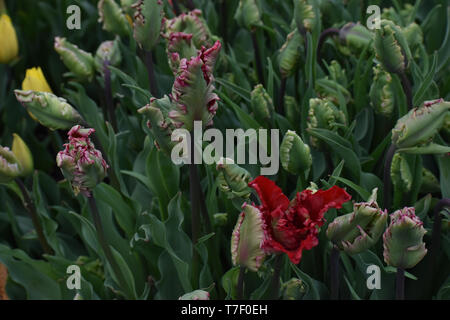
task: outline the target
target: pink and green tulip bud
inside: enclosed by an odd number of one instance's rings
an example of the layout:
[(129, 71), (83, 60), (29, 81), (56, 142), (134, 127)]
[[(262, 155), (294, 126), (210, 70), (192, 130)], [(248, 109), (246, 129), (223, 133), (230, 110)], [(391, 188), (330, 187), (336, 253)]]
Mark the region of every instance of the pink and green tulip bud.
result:
[(226, 213), (217, 213), (213, 215), (213, 222), (214, 226), (218, 227), (222, 227), (227, 225), (228, 221), (228, 214)]
[(433, 193), (438, 192), (441, 190), (439, 181), (435, 175), (429, 170), (425, 168), (422, 168), (422, 182), (420, 190), (421, 193)]
[(291, 279), (284, 283), (283, 283), (281, 287), (282, 297), (283, 300), (302, 300), (306, 292), (306, 288), (305, 285), (302, 280), (301, 280), (297, 278), (291, 278)]
[(390, 266), (403, 269), (407, 269), (412, 268), (420, 262), (426, 254), (427, 250), (423, 241), (423, 236), (427, 231), (424, 229), (422, 221), (416, 216), (414, 207), (406, 207), (397, 211), (390, 215), (390, 224), (383, 235), (383, 244), (384, 250), (383, 254), (385, 263)]
[(66, 66), (73, 74), (81, 79), (86, 79), (90, 81), (93, 77), (95, 73), (95, 66), (94, 59), (91, 53), (82, 50), (76, 46), (66, 40), (65, 38), (55, 37), (54, 47), (56, 51), (60, 56), (63, 62)]
[(159, 99), (151, 98), (150, 103), (143, 107), (138, 110), (139, 113), (144, 115), (147, 119), (147, 126), (152, 133), (155, 140), (155, 144), (159, 150), (163, 151), (166, 155), (170, 157), (171, 153), (174, 143), (171, 139), (172, 134), (174, 127), (171, 121), (168, 117), (168, 110), (173, 107), (173, 105), (168, 97), (164, 96), (163, 98)]
[(45, 92), (15, 90), (16, 99), (23, 105), (32, 118), (36, 120), (44, 126), (52, 130), (63, 129), (67, 129), (82, 121), (82, 117), (66, 100), (51, 93)]
[(201, 10), (196, 9), (187, 13), (183, 13), (176, 17), (165, 22), (165, 37), (169, 38), (170, 34), (177, 32), (182, 32), (188, 34), (192, 34), (192, 41), (195, 47), (199, 49), (203, 46), (207, 47), (211, 46), (213, 37), (204, 19), (203, 19)]
[(26, 176), (32, 174), (34, 167), (33, 157), (30, 150), (26, 144), (19, 135), (14, 133), (13, 136), (12, 148), (12, 152), (15, 156), (18, 162), (21, 176)]
[(309, 146), (303, 142), (301, 138), (297, 135), (295, 131), (288, 130), (284, 137), (280, 147), (280, 157), (281, 163), (284, 169), (289, 172), (296, 175), (304, 174), (304, 172), (310, 169), (312, 164), (312, 159)]
[(132, 6), (135, 10), (134, 17), (134, 22), (133, 26), (134, 30), (133, 34), (135, 39), (145, 51), (151, 51), (158, 43), (161, 31), (164, 14), (161, 0), (140, 0)]
[(411, 50), (412, 50), (416, 49), (419, 45), (423, 43), (423, 34), (422, 30), (420, 26), (414, 22), (402, 29), (403, 36), (404, 36)]
[(104, 65), (105, 61), (108, 61), (109, 65), (118, 66), (121, 62), (122, 58), (121, 53), (119, 48), (119, 44), (117, 40), (112, 41), (106, 41), (102, 43), (99, 47), (96, 52), (95, 59), (95, 66), (98, 72), (103, 73)]
[(386, 72), (378, 65), (373, 68), (374, 73), (374, 77), (372, 83), (369, 94), (371, 102), (371, 104), (374, 109), (375, 113), (379, 114), (386, 117), (391, 117), (394, 109), (395, 101), (395, 91), (393, 82), (392, 77), (390, 73)]
[(243, 198), (249, 198), (251, 193), (251, 189), (248, 185), (252, 178), (249, 172), (243, 168), (233, 162), (233, 160), (228, 158), (221, 158), (218, 162), (216, 169), (219, 173), (218, 178), (219, 185), (219, 189), (227, 194), (228, 198), (234, 198), (238, 197)]
[(183, 296), (179, 297), (179, 300), (210, 300), (210, 296), (209, 292), (202, 290), (195, 290), (195, 291), (188, 293), (184, 294)]
[(107, 31), (115, 34), (120, 36), (124, 36), (128, 35), (131, 29), (128, 21), (121, 7), (113, 0), (100, 0), (98, 3), (99, 22), (103, 24), (103, 29)]
[(392, 22), (388, 20), (381, 20), (381, 28), (376, 30), (374, 40), (374, 47), (377, 59), (382, 65), (385, 70), (391, 73), (401, 73), (405, 71), (411, 58), (411, 53), (407, 42), (400, 28)]
[(238, 265), (246, 267), (252, 271), (257, 271), (261, 265), (265, 257), (265, 254), (261, 248), (261, 244), (264, 236), (263, 225), (263, 221), (261, 213), (257, 208), (246, 203), (243, 204), (243, 210), (240, 215), (233, 231), (231, 241), (231, 252), (233, 265)]
[(57, 164), (60, 168), (64, 176), (70, 183), (75, 195), (78, 195), (80, 192), (87, 197), (91, 197), (91, 191), (95, 186), (103, 181), (107, 174), (108, 165), (103, 158), (101, 152), (95, 148), (89, 137), (95, 130), (90, 128), (88, 129), (83, 128), (79, 125), (75, 125), (68, 133), (69, 139), (69, 143), (64, 144), (64, 150), (58, 153), (56, 159)]
[(179, 68), (181, 59), (186, 59), (188, 60), (197, 55), (197, 50), (193, 43), (192, 38), (192, 34), (189, 34), (181, 32), (174, 32), (169, 35), (168, 40), (167, 48), (168, 58), (169, 64), (174, 74), (176, 74)]
[(180, 66), (172, 90), (171, 97), (177, 108), (169, 112), (169, 116), (177, 128), (182, 127), (190, 131), (193, 129), (194, 121), (202, 121), (203, 125), (210, 125), (218, 107), (218, 97), (214, 92), (214, 84), (213, 69), (222, 44), (218, 41), (209, 49), (202, 47), (197, 56), (188, 60), (183, 58), (180, 62)]
[(272, 99), (261, 84), (256, 85), (251, 93), (251, 106), (254, 113), (256, 120), (264, 122), (271, 118), (271, 117), (274, 112), (274, 107)]
[(409, 192), (411, 189), (413, 179), (413, 175), (410, 168), (409, 164), (404, 155), (400, 153), (396, 153), (393, 158), (391, 167), (390, 172), (392, 182), (394, 186), (397, 190), (401, 190), (403, 192)]
[(349, 22), (340, 29), (339, 34), (339, 38), (341, 42), (352, 49), (358, 50), (362, 50), (373, 38), (372, 32), (362, 25), (358, 23)]
[(19, 162), (14, 154), (8, 147), (4, 147), (0, 145), (0, 183), (8, 183), (21, 175), (19, 164)]
[(436, 133), (443, 127), (446, 117), (448, 117), (450, 110), (450, 102), (447, 102), (442, 99), (431, 101), (427, 101), (419, 108), (413, 108), (404, 116), (398, 120), (396, 125), (392, 131), (392, 142), (399, 148), (407, 148), (430, 142)]
[(301, 56), (301, 50), (303, 39), (299, 34), (298, 29), (294, 29), (292, 32), (287, 35), (286, 41), (280, 49), (279, 52), (278, 61), (280, 72), (283, 77), (287, 77), (291, 76), (296, 72), (300, 62)]
[(284, 106), (286, 114), (286, 118), (289, 120), (291, 124), (296, 125), (300, 120), (300, 109), (295, 98), (295, 97), (285, 95), (284, 100)]
[(246, 28), (248, 30), (252, 30), (253, 28), (262, 24), (260, 13), (256, 0), (240, 0), (238, 7), (235, 13), (234, 17), (240, 27)]
[(313, 10), (313, 6), (309, 2), (308, 0), (294, 0), (294, 20), (297, 27), (301, 32), (311, 31), (314, 26), (315, 21), (317, 17), (316, 16)]
[(388, 214), (386, 210), (381, 210), (376, 201), (377, 189), (374, 189), (371, 197), (368, 202), (359, 203), (355, 203), (353, 212), (335, 218), (333, 222), (329, 224), (328, 228), (326, 232), (328, 238), (340, 249), (351, 255), (360, 253), (366, 250), (376, 243), (385, 229)]

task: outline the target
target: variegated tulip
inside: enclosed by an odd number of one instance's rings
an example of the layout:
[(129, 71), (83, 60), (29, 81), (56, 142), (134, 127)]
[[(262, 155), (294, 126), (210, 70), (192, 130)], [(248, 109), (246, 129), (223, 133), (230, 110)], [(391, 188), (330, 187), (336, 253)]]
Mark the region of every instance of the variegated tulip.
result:
[(296, 175), (304, 174), (304, 172), (310, 169), (312, 164), (312, 159), (309, 146), (302, 141), (295, 131), (288, 130), (284, 137), (280, 147), (280, 157), (281, 163), (284, 169), (289, 172)]
[(248, 184), (252, 179), (250, 173), (246, 170), (233, 162), (233, 160), (228, 158), (221, 158), (217, 164), (216, 168), (219, 172), (218, 178), (219, 186), (220, 190), (226, 193), (229, 198), (241, 197), (242, 198), (247, 198), (251, 195), (251, 190)]
[(95, 73), (95, 66), (94, 59), (92, 54), (80, 49), (75, 45), (69, 42), (64, 38), (56, 37), (55, 40), (54, 47), (56, 51), (60, 56), (63, 62), (66, 66), (73, 74), (81, 79), (87, 79), (90, 81), (93, 77)]
[(0, 13), (0, 37), (1, 41), (0, 50), (0, 63), (7, 64), (11, 62), (18, 57), (19, 47), (16, 32), (9, 16), (5, 14)]

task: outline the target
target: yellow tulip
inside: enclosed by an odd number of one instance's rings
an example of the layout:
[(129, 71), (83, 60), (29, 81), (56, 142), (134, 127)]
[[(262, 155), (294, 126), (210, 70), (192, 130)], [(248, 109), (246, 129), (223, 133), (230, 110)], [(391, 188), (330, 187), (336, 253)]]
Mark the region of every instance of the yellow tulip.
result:
[(33, 68), (27, 69), (25, 78), (23, 81), (22, 86), (22, 90), (28, 91), (29, 90), (37, 91), (42, 92), (47, 92), (52, 93), (52, 91), (46, 80), (41, 68), (37, 67), (38, 68)]
[(1, 14), (0, 19), (0, 62), (5, 64), (9, 63), (17, 57), (19, 48), (18, 47), (18, 42), (15, 30), (12, 24), (9, 16), (5, 14)]
[(32, 153), (26, 144), (18, 134), (14, 133), (13, 136), (13, 141), (11, 150), (16, 157), (18, 162), (20, 165), (20, 172), (21, 176), (26, 176), (32, 173), (34, 169), (34, 165)]

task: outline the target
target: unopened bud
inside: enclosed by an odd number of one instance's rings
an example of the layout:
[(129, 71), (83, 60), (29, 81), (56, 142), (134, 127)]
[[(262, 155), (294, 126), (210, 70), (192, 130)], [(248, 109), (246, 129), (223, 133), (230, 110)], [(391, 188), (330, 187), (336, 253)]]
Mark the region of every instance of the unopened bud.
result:
[(60, 56), (63, 62), (70, 71), (76, 76), (82, 79), (88, 79), (89, 81), (93, 78), (95, 71), (94, 59), (91, 53), (89, 53), (81, 49), (69, 42), (64, 38), (56, 37), (55, 40), (54, 47), (56, 51)]
[(304, 172), (310, 169), (312, 164), (312, 159), (309, 146), (303, 142), (301, 138), (297, 135), (295, 131), (288, 130), (284, 137), (280, 147), (280, 158), (283, 168), (287, 171), (293, 174), (297, 175), (304, 174)]

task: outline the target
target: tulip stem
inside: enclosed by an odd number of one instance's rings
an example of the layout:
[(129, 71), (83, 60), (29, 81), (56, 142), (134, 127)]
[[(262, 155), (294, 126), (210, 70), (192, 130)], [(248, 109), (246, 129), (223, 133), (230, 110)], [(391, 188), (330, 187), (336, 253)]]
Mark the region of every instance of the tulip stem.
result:
[(284, 115), (285, 114), (284, 107), (284, 100), (286, 89), (287, 78), (283, 76), (282, 75), (281, 79), (279, 91), (279, 97), (277, 109), (278, 109), (277, 111), (280, 115)]
[(252, 30), (251, 33), (252, 42), (254, 50), (256, 68), (259, 81), (265, 87), (265, 83), (263, 70), (260, 53), (260, 50), (256, 35), (256, 30)]
[(321, 49), (326, 39), (330, 36), (334, 35), (339, 34), (340, 30), (337, 28), (327, 28), (329, 29), (325, 29), (320, 35), (318, 43), (317, 52), (317, 60), (320, 64), (321, 62), (320, 54), (321, 50)]
[(92, 196), (88, 197), (88, 201), (96, 230), (97, 232), (98, 240), (104, 252), (106, 259), (110, 265), (113, 271), (116, 276), (120, 286), (122, 290), (128, 292), (128, 286), (126, 281), (117, 262), (114, 257), (110, 247), (107, 242), (104, 233), (102, 225), (101, 219), (95, 199)]
[(400, 268), (397, 268), (396, 279), (396, 300), (404, 300), (405, 298), (404, 294), (405, 278), (405, 274), (404, 269)]
[[(151, 51), (148, 51), (144, 50), (145, 60), (145, 64), (148, 72), (148, 76), (150, 88), (150, 91), (153, 97), (158, 97), (158, 90), (155, 75), (153, 59), (153, 55)], [(173, 1), (174, 5), (175, 5), (176, 1)]]
[(272, 299), (275, 300), (279, 298), (280, 284), (280, 276), (282, 264), (283, 256), (282, 254), (278, 254), (275, 256), (274, 263), (274, 271), (271, 283), (271, 287)]
[(239, 273), (237, 288), (237, 300), (241, 300), (243, 299), (244, 287), (244, 280), (245, 270), (245, 266), (240, 266)]
[(111, 72), (109, 68), (110, 62), (109, 60), (105, 60), (103, 65), (104, 81), (104, 90), (108, 116), (109, 120), (110, 121), (115, 132), (117, 132), (118, 131), (116, 115), (115, 115), (111, 85)]
[(41, 223), (40, 223), (38, 214), (35, 206), (26, 187), (19, 177), (14, 180), (19, 187), (23, 196), (23, 203), (25, 208), (31, 216), (32, 222), (37, 234), (40, 243), (42, 247), (45, 254), (53, 255), (53, 251), (49, 245), (45, 237)]
[(408, 78), (405, 73), (406, 72), (399, 72), (398, 74), (401, 80), (401, 83), (407, 100), (408, 110), (412, 109), (413, 107), (413, 100), (412, 93), (411, 84)]
[(330, 266), (331, 270), (330, 275), (330, 283), (331, 299), (334, 300), (338, 300), (339, 296), (339, 271), (340, 253), (339, 249), (334, 245), (331, 251), (330, 262)]
[(395, 145), (391, 144), (388, 150), (387, 150), (385, 159), (383, 177), (383, 182), (384, 186), (383, 190), (383, 194), (384, 208), (389, 209), (391, 205), (391, 178), (390, 174), (392, 162), (394, 156), (397, 149)]

